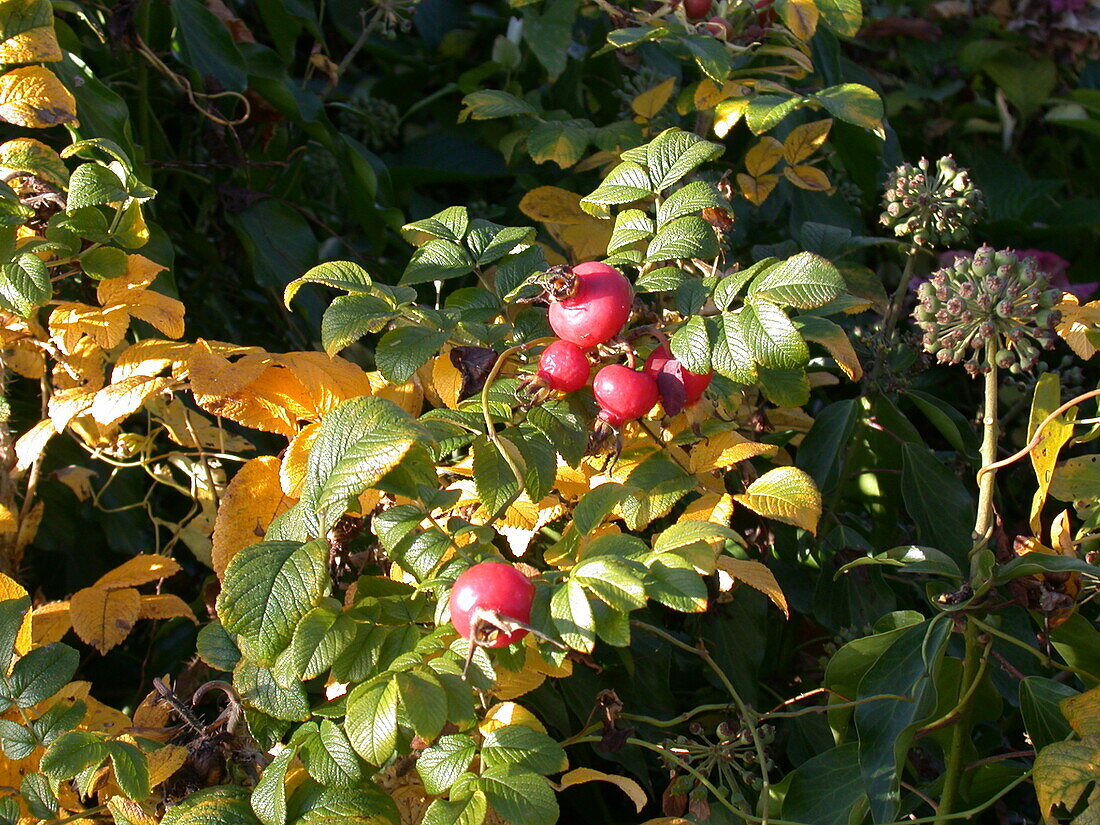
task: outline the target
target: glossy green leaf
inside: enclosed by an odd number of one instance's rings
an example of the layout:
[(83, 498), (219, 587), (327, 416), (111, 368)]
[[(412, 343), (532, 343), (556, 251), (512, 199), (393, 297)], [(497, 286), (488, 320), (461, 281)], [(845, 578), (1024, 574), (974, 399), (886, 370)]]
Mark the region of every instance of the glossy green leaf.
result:
[(462, 734), (450, 734), (440, 737), (438, 741), (422, 751), (415, 764), (426, 791), (433, 795), (441, 795), (447, 792), (459, 775), (467, 770), (477, 750), (476, 744), (469, 736)]
[(387, 677), (357, 687), (348, 696), (345, 729), (352, 745), (358, 754), (371, 764), (380, 766), (393, 754), (397, 740), (397, 716), (399, 700), (398, 683), (392, 678)]

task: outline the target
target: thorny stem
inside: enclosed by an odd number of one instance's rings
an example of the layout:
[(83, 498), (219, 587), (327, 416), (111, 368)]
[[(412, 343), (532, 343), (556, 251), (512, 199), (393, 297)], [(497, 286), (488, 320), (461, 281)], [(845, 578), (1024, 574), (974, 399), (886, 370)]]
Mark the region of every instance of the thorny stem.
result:
[(724, 672), (717, 664), (706, 649), (701, 646), (690, 646), (659, 628), (638, 620), (631, 620), (631, 624), (651, 634), (659, 637), (679, 648), (697, 656), (715, 673), (735, 703), (747, 731), (751, 735), (761, 776), (762, 783), (760, 794), (762, 825), (769, 825), (770, 799), (770, 785), (765, 751), (756, 724), (759, 716), (745, 704), (739, 693)]

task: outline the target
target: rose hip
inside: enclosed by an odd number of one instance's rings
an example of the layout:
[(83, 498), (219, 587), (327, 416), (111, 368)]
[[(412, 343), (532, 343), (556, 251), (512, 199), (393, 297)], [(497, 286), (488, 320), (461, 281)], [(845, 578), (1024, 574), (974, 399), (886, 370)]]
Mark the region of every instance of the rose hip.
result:
[(599, 262), (587, 262), (573, 267), (570, 274), (574, 282), (574, 291), (566, 297), (552, 301), (549, 308), (549, 324), (558, 337), (586, 349), (608, 341), (620, 332), (630, 315), (633, 301), (633, 290), (631, 284), (618, 270)]

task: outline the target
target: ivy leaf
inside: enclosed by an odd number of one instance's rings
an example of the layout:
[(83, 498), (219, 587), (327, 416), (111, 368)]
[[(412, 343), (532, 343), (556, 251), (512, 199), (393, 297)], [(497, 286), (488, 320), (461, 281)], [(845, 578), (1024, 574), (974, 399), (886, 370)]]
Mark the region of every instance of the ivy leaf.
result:
[(326, 595), (331, 585), (328, 566), (328, 543), (322, 539), (303, 544), (281, 541), (260, 543), (239, 551), (226, 568), (223, 586), (217, 602), (218, 615), (225, 629), (237, 636), (237, 644), (244, 653), (259, 664), (273, 664), (277, 655), (288, 645), (298, 622)]
[(817, 524), (822, 511), (821, 495), (812, 478), (805, 472), (795, 467), (774, 467), (750, 484), (744, 494), (734, 495), (735, 500), (757, 513), (807, 530), (812, 533), (816, 533)]
[(397, 682), (389, 675), (379, 680), (358, 686), (348, 696), (345, 728), (352, 746), (370, 764), (381, 766), (395, 751), (397, 739), (397, 719), (399, 695)]
[(768, 301), (757, 300), (746, 304), (739, 312), (740, 326), (755, 361), (762, 366), (775, 369), (795, 369), (804, 366), (809, 361), (809, 352), (806, 343), (784, 311)]
[(427, 793), (438, 796), (447, 792), (458, 777), (467, 770), (477, 750), (476, 745), (470, 737), (463, 734), (449, 734), (439, 738), (437, 742), (422, 751), (416, 762), (416, 766)]
[(511, 825), (552, 825), (557, 821), (559, 813), (557, 802), (548, 782), (544, 777), (515, 765), (498, 765), (484, 771), (477, 781), (479, 788), (483, 791), (494, 811)]
[(763, 298), (775, 304), (805, 309), (820, 307), (839, 297), (845, 291), (845, 282), (836, 267), (826, 259), (812, 253), (804, 252), (771, 267), (753, 280), (748, 289), (749, 296)]

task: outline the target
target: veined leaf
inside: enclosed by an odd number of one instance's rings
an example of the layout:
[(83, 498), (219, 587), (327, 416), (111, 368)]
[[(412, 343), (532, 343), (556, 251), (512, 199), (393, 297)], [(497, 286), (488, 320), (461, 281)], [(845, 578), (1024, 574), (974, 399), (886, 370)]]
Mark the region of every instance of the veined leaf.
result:
[(791, 524), (815, 533), (822, 508), (820, 493), (812, 478), (802, 470), (790, 466), (773, 468), (751, 483), (745, 493), (734, 496), (735, 500), (761, 515)]

